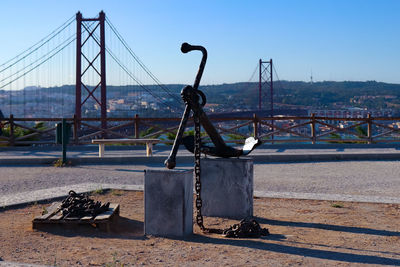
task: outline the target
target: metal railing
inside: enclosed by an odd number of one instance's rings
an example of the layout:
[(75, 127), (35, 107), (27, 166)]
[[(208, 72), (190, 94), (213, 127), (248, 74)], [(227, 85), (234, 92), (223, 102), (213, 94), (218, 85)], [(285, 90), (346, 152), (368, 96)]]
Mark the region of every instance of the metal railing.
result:
[[(247, 117), (211, 118), (212, 123), (227, 142), (242, 143), (245, 138), (251, 136), (261, 139), (263, 143), (308, 143), (312, 144), (321, 143), (385, 143), (400, 142), (400, 118), (374, 118), (370, 116), (363, 118), (318, 117), (313, 114), (311, 116), (299, 117), (293, 116), (281, 117)], [(171, 143), (179, 125), (180, 118), (144, 118), (137, 116), (130, 118), (106, 118), (107, 128), (101, 128), (102, 120), (98, 118), (66, 118), (67, 122), (72, 124), (73, 132), (70, 143), (77, 145), (91, 143), (91, 139), (102, 138), (160, 138), (165, 143)], [(0, 128), (0, 145), (5, 146), (55, 144), (55, 124), (61, 122), (62, 118), (15, 118), (12, 114), (10, 117), (1, 119)], [(188, 123), (188, 129), (194, 125), (191, 118)], [(207, 143), (207, 137), (204, 133), (203, 140)]]

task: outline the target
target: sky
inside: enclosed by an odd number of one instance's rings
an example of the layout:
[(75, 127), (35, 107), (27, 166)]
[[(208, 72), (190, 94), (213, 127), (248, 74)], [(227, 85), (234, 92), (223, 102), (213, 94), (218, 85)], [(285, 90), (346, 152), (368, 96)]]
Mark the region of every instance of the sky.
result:
[(0, 64), (21, 52), (44, 37), (79, 11), (87, 18), (96, 17), (102, 9), (136, 54), (162, 83), (193, 84), (201, 57), (199, 51), (183, 55), (180, 51), (180, 45), (184, 42), (204, 46), (208, 51), (208, 61), (203, 75), (202, 84), (217, 84), (249, 81), (260, 59), (265, 60), (272, 58), (279, 79), (285, 80), (310, 81), (311, 72), (314, 81), (360, 81), (375, 80), (381, 82), (400, 83), (400, 0), (283, 0), (279, 1), (261, 0), (204, 0), (200, 1), (156, 0), (117, 0), (111, 1), (93, 0), (17, 0), (1, 0), (0, 8)]

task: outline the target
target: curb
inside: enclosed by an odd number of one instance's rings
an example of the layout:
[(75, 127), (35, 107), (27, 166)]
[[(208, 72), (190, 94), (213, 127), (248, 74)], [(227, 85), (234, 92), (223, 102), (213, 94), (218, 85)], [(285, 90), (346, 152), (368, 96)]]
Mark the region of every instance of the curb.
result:
[(2, 262), (0, 258), (0, 267), (49, 267), (51, 266), (43, 265), (30, 264), (24, 263), (20, 263), (4, 261), (3, 260)]
[(109, 184), (87, 183), (83, 183), (81, 184), (70, 185), (64, 186), (45, 189), (42, 189), (31, 191), (27, 194), (27, 192), (17, 193), (11, 195), (13, 196), (4, 196), (0, 197), (0, 211), (3, 209), (13, 208), (26, 205), (28, 204), (37, 203), (60, 199), (67, 197), (70, 190), (73, 190), (78, 193), (85, 193), (92, 192), (99, 189), (103, 190), (103, 191), (116, 189), (119, 190), (142, 191), (144, 190), (144, 185), (113, 184)]
[(337, 161), (358, 161), (381, 160), (400, 160), (400, 153), (377, 153), (373, 154), (369, 153), (322, 153), (318, 154), (298, 154), (290, 155), (286, 154), (282, 155), (256, 155), (252, 157), (255, 163), (281, 162), (310, 162)]
[[(114, 184), (81, 183), (83, 184), (78, 184), (52, 188), (32, 191), (27, 194), (26, 192), (14, 194), (10, 197), (0, 197), (0, 210), (5, 209), (20, 207), (28, 204), (45, 202), (65, 198), (70, 190), (74, 190), (78, 193), (87, 193), (100, 189), (106, 191), (113, 190), (144, 191), (144, 185)], [(370, 203), (393, 204), (400, 204), (400, 198), (393, 197), (379, 196), (350, 195), (338, 194), (305, 193), (297, 192), (284, 192), (262, 191), (254, 190), (254, 197), (271, 198), (293, 199), (316, 200), (338, 201), (345, 202), (361, 202)]]
[[(145, 157), (138, 156), (134, 157), (101, 157), (103, 158), (95, 157), (84, 157), (76, 158), (78, 157), (71, 158), (67, 158), (67, 161), (71, 161), (72, 165), (93, 164), (143, 164), (157, 164), (162, 163), (166, 160), (167, 156), (159, 156)], [(23, 158), (14, 158), (0, 159), (0, 166), (11, 165), (51, 165), (60, 158), (50, 157), (25, 157)], [(193, 163), (193, 156), (181, 156), (177, 158), (177, 162), (182, 163)]]

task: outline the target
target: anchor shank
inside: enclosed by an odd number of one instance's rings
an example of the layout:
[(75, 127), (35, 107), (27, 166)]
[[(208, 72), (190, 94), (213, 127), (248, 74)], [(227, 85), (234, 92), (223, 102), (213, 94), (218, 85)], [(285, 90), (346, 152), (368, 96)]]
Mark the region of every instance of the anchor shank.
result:
[(164, 163), (167, 168), (169, 169), (173, 169), (176, 165), (176, 157), (182, 138), (190, 113), (191, 109), (189, 105), (186, 105), (178, 130), (178, 131), (173, 144), (173, 147), (168, 158), (167, 159)]
[(194, 50), (197, 50), (202, 52), (202, 59), (200, 63), (198, 73), (197, 73), (193, 87), (195, 90), (199, 90), (198, 89), (203, 72), (206, 64), (207, 58), (207, 50), (202, 46), (191, 45), (187, 43), (183, 43), (181, 47), (181, 51), (184, 53), (187, 53)]

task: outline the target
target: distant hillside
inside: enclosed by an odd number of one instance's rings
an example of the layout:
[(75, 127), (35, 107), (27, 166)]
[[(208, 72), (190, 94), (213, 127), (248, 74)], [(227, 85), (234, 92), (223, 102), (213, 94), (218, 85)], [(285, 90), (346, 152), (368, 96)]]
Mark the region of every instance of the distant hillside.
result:
[[(356, 107), (374, 109), (390, 108), (394, 110), (400, 110), (400, 84), (391, 84), (372, 81), (362, 82), (319, 82), (311, 83), (291, 81), (276, 81), (274, 84), (274, 103), (278, 106), (301, 106), (324, 109), (351, 107)], [(231, 106), (246, 108), (258, 106), (258, 83), (237, 83), (233, 84), (228, 84), (204, 86), (199, 88), (205, 92), (209, 99), (209, 103), (216, 103)], [(269, 100), (269, 95), (263, 96), (263, 100)], [(268, 106), (267, 101), (263, 105)]]
[[(344, 82), (334, 82), (330, 81), (309, 83), (296, 81), (274, 81), (274, 104), (280, 106), (300, 106), (325, 109), (349, 107), (356, 107), (373, 109), (390, 108), (400, 110), (400, 84), (391, 84), (372, 81), (362, 82), (342, 81)], [(258, 83), (235, 83), (231, 84), (208, 85), (199, 87), (206, 94), (208, 103), (212, 104), (216, 104), (226, 109), (253, 109), (258, 107)], [(108, 98), (123, 98), (127, 96), (127, 92), (132, 91), (143, 90), (143, 88), (136, 85), (129, 85), (125, 86), (108, 86)], [(42, 88), (44, 91), (53, 93), (62, 91), (72, 96), (75, 92), (75, 87), (72, 85), (64, 85), (66, 86), (51, 88)], [(165, 86), (169, 91), (178, 95), (185, 85), (181, 84), (170, 84)], [(269, 101), (269, 90), (266, 91), (267, 95), (262, 96), (263, 102), (263, 106), (268, 107)], [(146, 85), (147, 90), (161, 92), (159, 87), (154, 85)]]
[[(400, 84), (391, 84), (372, 81), (362, 82), (318, 82), (312, 83), (293, 81), (274, 81), (274, 109), (291, 110), (329, 109), (364, 108), (372, 110), (390, 109), (394, 115), (400, 116)], [(183, 104), (179, 96), (181, 89), (186, 85), (178, 84), (169, 84), (161, 88), (155, 85), (137, 86), (139, 85), (107, 86), (107, 94), (108, 104), (115, 116), (132, 116), (137, 113), (146, 116), (180, 116), (182, 111), (178, 110), (165, 112), (167, 107), (179, 102), (176, 106), (183, 108)], [(50, 106), (53, 116), (70, 116), (74, 113), (75, 97), (75, 85), (65, 85), (64, 86), (48, 88), (34, 87), (12, 92), (12, 101), (8, 100), (11, 92), (0, 90), (0, 108), (6, 116), (12, 102), (14, 115), (31, 114), (38, 116), (48, 116)], [(258, 109), (258, 83), (246, 83), (240, 83), (199, 86), (207, 97), (207, 112), (219, 113), (248, 111)], [(94, 100), (86, 105), (86, 116), (97, 116), (98, 112)], [(262, 97), (262, 109), (269, 110), (269, 90), (266, 90)], [(99, 98), (100, 89), (94, 93)], [(163, 100), (162, 105), (155, 100)], [(87, 90), (82, 90), (83, 94), (87, 94)]]

